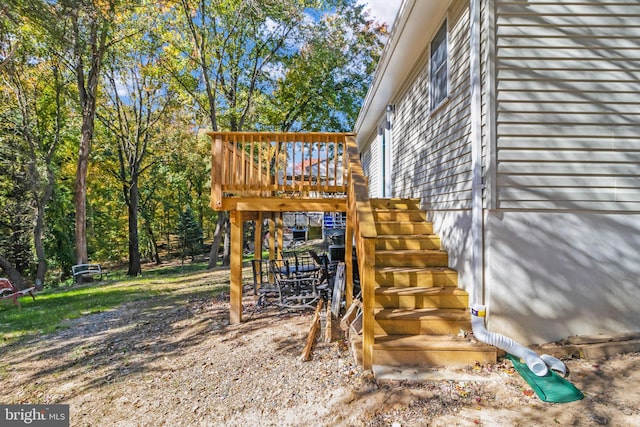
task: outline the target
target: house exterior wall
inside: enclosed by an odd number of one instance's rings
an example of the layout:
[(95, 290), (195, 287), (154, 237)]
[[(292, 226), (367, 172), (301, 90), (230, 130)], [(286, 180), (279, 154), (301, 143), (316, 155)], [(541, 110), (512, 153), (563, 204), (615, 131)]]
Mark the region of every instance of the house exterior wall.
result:
[(489, 328), (527, 344), (551, 341), (571, 335), (637, 331), (640, 307), (636, 302), (640, 291), (640, 252), (636, 249), (640, 236), (640, 70), (640, 31), (637, 26), (640, 3), (591, 0), (566, 5), (559, 2), (511, 2), (495, 0), (495, 136), (494, 156), (487, 175), (489, 211), (485, 215), (485, 297), (489, 310)]
[(638, 331), (640, 283), (640, 252), (637, 248), (640, 237), (640, 215), (587, 212), (558, 212), (492, 211), (486, 217), (485, 247), (490, 248), (484, 257), (489, 259), (485, 275), (486, 288), (485, 295), (488, 305), (488, 329), (504, 334), (526, 345), (555, 341), (568, 336)]
[(411, 77), (394, 103), (396, 107), (392, 131), (393, 149), (393, 196), (398, 197), (419, 197), (434, 225), (435, 232), (440, 235), (443, 247), (449, 254), (450, 266), (458, 270), (461, 287), (467, 287), (470, 257), (471, 171), (469, 73), (469, 23), (468, 0), (456, 0), (450, 4), (447, 15), (448, 25), (449, 72), (449, 99), (432, 113), (429, 107), (429, 50), (427, 46)]
[(497, 209), (523, 209), (640, 211), (640, 117), (640, 30), (637, 25), (640, 8), (639, 2), (615, 3), (599, 0), (584, 1), (579, 5), (566, 6), (558, 2), (535, 2), (517, 3), (496, 0), (497, 61)]
[[(360, 156), (364, 174), (368, 177), (369, 183), (374, 179), (375, 172), (372, 167), (374, 163), (373, 158), (373, 154), (369, 145), (366, 150), (362, 150)], [(375, 197), (372, 186), (368, 184), (369, 197)]]
[(380, 189), (383, 184), (382, 157), (383, 156), (381, 144), (382, 144), (382, 136), (380, 132), (377, 132), (375, 138), (371, 144), (370, 151), (371, 161), (369, 167), (371, 173), (369, 176), (369, 184), (368, 186), (371, 197), (380, 197)]
[[(640, 12), (640, 2), (629, 0), (585, 0), (577, 2), (481, 0), (481, 53), (483, 181), (483, 302), (488, 306), (488, 328), (527, 345), (557, 340), (566, 336), (637, 331), (640, 317), (640, 249), (640, 116), (640, 31), (636, 22)], [(446, 4), (448, 21), (450, 100), (433, 112), (429, 110), (429, 49), (428, 42), (400, 89), (383, 101), (395, 105), (393, 124), (393, 197), (420, 197), (449, 257), (450, 266), (458, 271), (460, 287), (470, 290), (472, 245), (471, 230), (471, 185), (469, 0), (453, 0)], [(368, 159), (372, 178), (379, 163), (370, 142), (362, 157)], [(445, 16), (424, 16), (435, 34)]]

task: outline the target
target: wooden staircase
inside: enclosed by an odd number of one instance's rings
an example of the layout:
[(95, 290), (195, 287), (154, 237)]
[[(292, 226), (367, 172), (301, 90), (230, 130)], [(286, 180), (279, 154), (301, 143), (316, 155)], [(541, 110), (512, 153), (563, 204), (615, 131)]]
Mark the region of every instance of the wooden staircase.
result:
[(448, 267), (448, 254), (442, 250), (439, 237), (433, 234), (433, 225), (426, 221), (426, 213), (419, 209), (419, 199), (372, 199), (371, 204), (378, 234), (375, 252), (375, 287), (373, 365), (399, 367), (427, 367), (461, 365), (472, 365), (476, 363), (495, 363), (497, 352), (494, 347), (471, 341), (466, 335), (471, 333), (468, 293), (457, 287), (457, 272)]

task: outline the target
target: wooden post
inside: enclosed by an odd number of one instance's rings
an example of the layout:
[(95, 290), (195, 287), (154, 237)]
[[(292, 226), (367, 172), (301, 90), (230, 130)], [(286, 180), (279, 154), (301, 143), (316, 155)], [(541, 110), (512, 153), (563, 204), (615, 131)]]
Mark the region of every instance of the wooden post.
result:
[(320, 299), (317, 304), (312, 322), (305, 346), (302, 355), (303, 361), (307, 361), (311, 359), (311, 354), (318, 330), (320, 327), (320, 312), (322, 308), (323, 303), (323, 299)]
[(270, 260), (277, 259), (277, 255), (275, 252), (275, 223), (274, 219), (273, 214), (269, 220), (269, 258)]
[(263, 236), (263, 213), (258, 211), (258, 217), (255, 221), (254, 233), (254, 259), (262, 259), (262, 254), (263, 246), (262, 248)]
[(373, 360), (374, 328), (375, 321), (373, 312), (375, 293), (374, 287), (375, 277), (375, 240), (370, 238), (364, 238), (363, 246), (365, 259), (359, 262), (359, 265), (363, 267), (360, 272), (360, 281), (362, 289), (363, 303), (363, 354), (363, 369), (368, 370), (372, 370)]
[(222, 136), (218, 134), (212, 137), (212, 149), (211, 190), (211, 205), (213, 210), (220, 210), (222, 206), (222, 194), (223, 160), (223, 145)]
[(243, 238), (243, 216), (242, 211), (230, 211), (231, 238), (230, 281), (230, 324), (238, 324), (242, 322), (242, 260)]
[(283, 223), (283, 212), (278, 212), (276, 218), (276, 224), (277, 246), (278, 250), (281, 254), (283, 251), (283, 234), (284, 230)]
[(345, 293), (345, 302), (347, 308), (351, 306), (354, 297), (353, 292), (353, 243), (354, 229), (352, 221), (346, 221), (345, 240), (345, 272), (346, 276)]

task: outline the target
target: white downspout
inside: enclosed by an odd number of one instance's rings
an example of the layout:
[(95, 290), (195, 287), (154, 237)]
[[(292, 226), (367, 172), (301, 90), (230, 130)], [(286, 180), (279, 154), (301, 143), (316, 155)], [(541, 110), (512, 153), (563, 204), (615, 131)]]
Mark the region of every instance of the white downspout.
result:
[(377, 166), (378, 170), (377, 174), (378, 182), (376, 187), (377, 197), (384, 198), (385, 196), (384, 190), (385, 188), (385, 175), (384, 170), (385, 166), (384, 159), (384, 149), (386, 132), (385, 128), (386, 126), (386, 122), (378, 127), (377, 136), (377, 141), (378, 146), (377, 155)]
[(384, 137), (385, 144), (383, 156), (384, 156), (384, 168), (385, 172), (384, 181), (384, 197), (388, 198), (392, 197), (392, 143), (393, 115), (395, 111), (395, 106), (390, 104), (386, 106), (386, 111)]
[(480, 35), (480, 0), (471, 0), (470, 9), (471, 28), (470, 33), (470, 80), (471, 96), (470, 100), (471, 118), (470, 139), (471, 137), (472, 201), (471, 224), (472, 251), (471, 270), (472, 281), (471, 298), (472, 304), (481, 304), (483, 300), (482, 286), (483, 280), (483, 206), (482, 193), (483, 189), (482, 174), (482, 159), (481, 86)]
[(471, 301), (472, 327), (474, 337), (480, 341), (495, 346), (524, 360), (531, 371), (538, 376), (543, 376), (547, 374), (547, 362), (552, 368), (566, 373), (564, 365), (561, 361), (548, 355), (538, 356), (535, 352), (500, 334), (489, 332), (485, 326), (485, 320), (486, 307), (482, 305), (483, 297), (483, 266), (484, 262), (483, 235), (483, 201), (482, 194), (483, 190), (482, 171), (482, 131), (481, 114), (482, 110), (481, 87), (481, 21), (480, 0), (470, 0), (470, 51), (471, 125), (470, 134), (471, 142), (472, 194), (471, 234), (472, 240), (472, 258), (471, 262), (472, 276)]

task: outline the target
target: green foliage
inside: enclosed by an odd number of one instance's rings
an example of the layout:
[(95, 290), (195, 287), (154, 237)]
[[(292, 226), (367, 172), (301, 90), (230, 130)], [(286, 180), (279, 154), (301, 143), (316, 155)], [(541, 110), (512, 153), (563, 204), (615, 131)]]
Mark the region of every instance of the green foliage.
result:
[(180, 242), (183, 254), (194, 256), (202, 251), (203, 232), (201, 227), (196, 220), (191, 208), (187, 207), (180, 215), (176, 232), (180, 238)]
[(0, 185), (0, 198), (2, 209), (0, 209), (0, 253), (11, 262), (20, 271), (29, 271), (32, 259), (31, 232), (31, 226), (33, 219), (33, 209), (28, 191), (27, 178), (27, 172), (24, 167), (24, 147), (19, 144), (17, 139), (5, 134), (3, 138), (0, 134), (0, 181), (4, 185)]
[[(45, 237), (45, 252), (48, 256), (48, 261), (50, 269), (60, 272), (61, 278), (69, 277), (71, 273), (71, 268), (75, 263), (74, 244), (73, 191), (61, 184), (54, 188), (54, 194), (47, 208), (46, 215), (47, 233)], [(48, 280), (45, 283), (57, 285), (56, 281)]]
[[(211, 238), (218, 216), (210, 207), (210, 140), (204, 130), (299, 130), (350, 131), (380, 52), (387, 29), (372, 22), (355, 0), (216, 0), (168, 2), (126, 2), (109, 0), (101, 2), (7, 0), (0, 9), (0, 63), (11, 54), (0, 70), (0, 253), (8, 254), (24, 276), (35, 276), (34, 214), (49, 176), (53, 177), (52, 197), (45, 201), (43, 238), (45, 257), (54, 277), (66, 278), (75, 262), (75, 184), (80, 142), (85, 137), (81, 127), (88, 104), (82, 102), (96, 85), (96, 113), (100, 120), (93, 131), (87, 178), (87, 248), (92, 261), (120, 263), (130, 256), (127, 205), (131, 187), (137, 185), (141, 252), (150, 254), (159, 243), (171, 251), (176, 237), (191, 220), (201, 228), (197, 241)], [(91, 81), (92, 60), (102, 60), (101, 72)], [(98, 46), (103, 36), (106, 50), (98, 55), (92, 50), (91, 35)], [(186, 252), (196, 252), (195, 244), (184, 242)]]
[(372, 74), (383, 46), (383, 38), (387, 33), (386, 25), (376, 23), (366, 17), (363, 12), (364, 5), (355, 6), (348, 1), (336, 8), (334, 13), (324, 15), (319, 20), (304, 28), (306, 36), (304, 43), (298, 51), (283, 60), (283, 74), (277, 78), (275, 91), (265, 106), (264, 117), (268, 118), (270, 127), (286, 131), (333, 131), (340, 132), (351, 131), (372, 78)]

